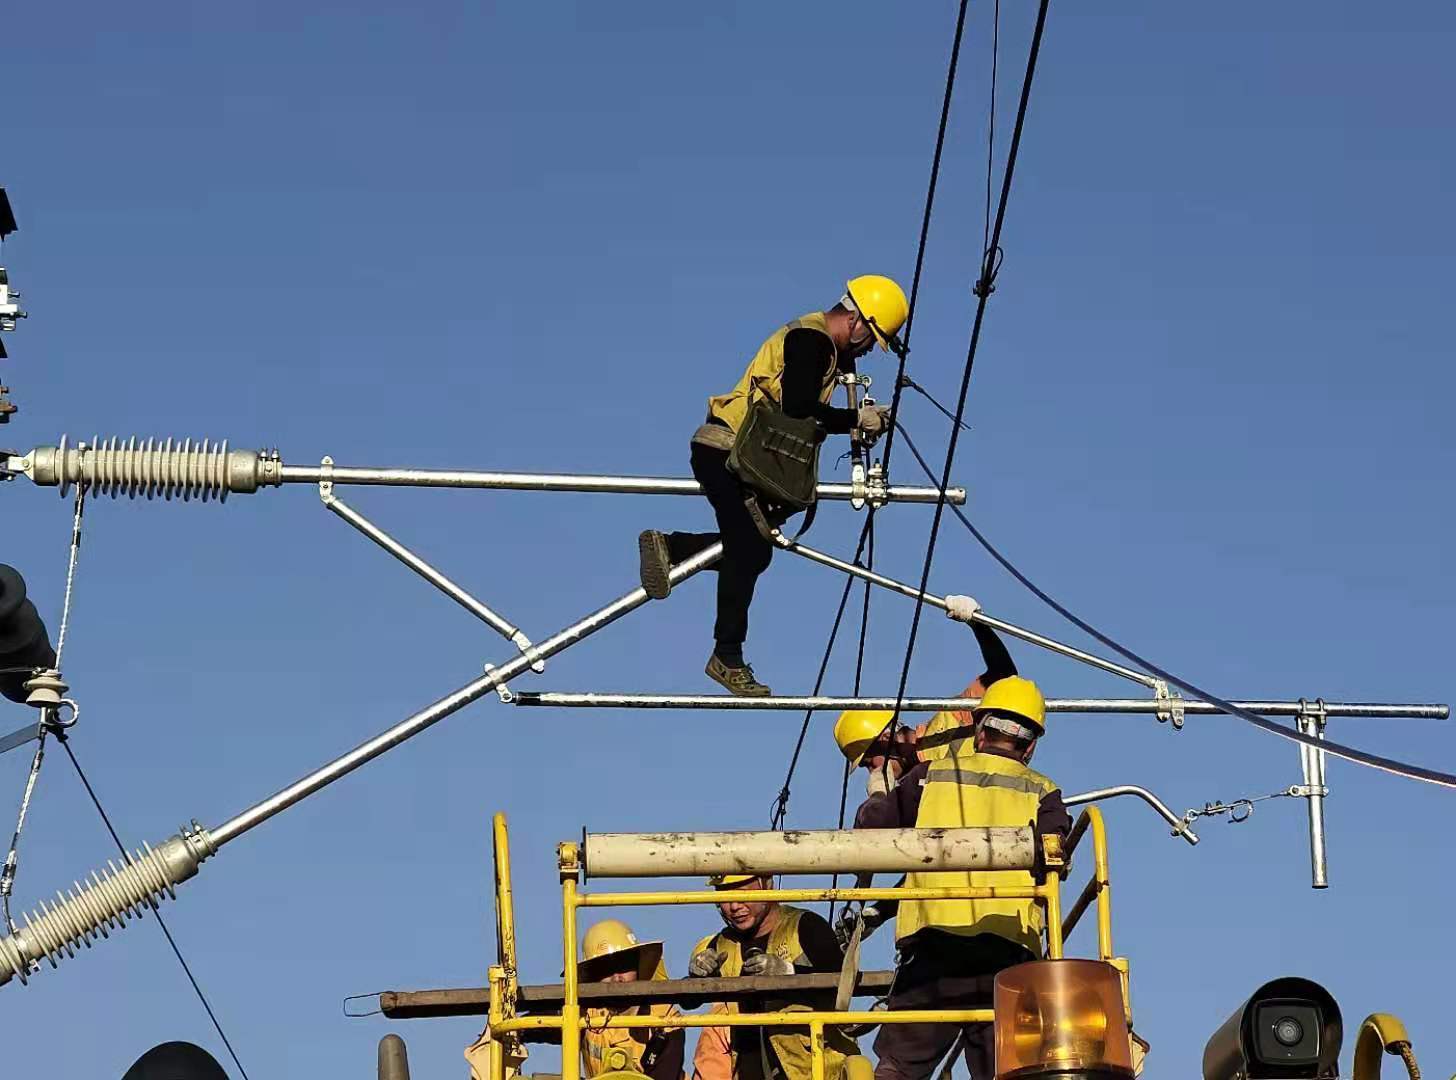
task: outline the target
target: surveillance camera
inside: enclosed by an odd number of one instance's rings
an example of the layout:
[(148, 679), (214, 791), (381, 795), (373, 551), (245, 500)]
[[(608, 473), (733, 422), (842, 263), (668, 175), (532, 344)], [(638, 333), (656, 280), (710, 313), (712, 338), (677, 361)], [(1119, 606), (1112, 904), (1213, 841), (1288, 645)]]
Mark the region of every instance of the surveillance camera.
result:
[(1277, 979), (1261, 986), (1212, 1036), (1204, 1049), (1203, 1080), (1292, 1080), (1296, 1078), (1323, 1080), (1336, 1077), (1343, 1032), (1340, 1009), (1328, 991), (1312, 981), (1292, 977)]

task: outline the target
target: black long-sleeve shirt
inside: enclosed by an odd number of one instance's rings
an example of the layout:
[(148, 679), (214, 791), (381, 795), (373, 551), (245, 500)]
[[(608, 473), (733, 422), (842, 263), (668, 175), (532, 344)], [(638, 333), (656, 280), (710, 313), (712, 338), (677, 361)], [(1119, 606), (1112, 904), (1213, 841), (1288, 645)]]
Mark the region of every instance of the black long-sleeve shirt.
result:
[(782, 408), (786, 415), (799, 419), (814, 417), (828, 434), (845, 434), (853, 430), (858, 420), (857, 410), (830, 406), (820, 401), (821, 388), (827, 375), (837, 367), (841, 371), (850, 372), (854, 370), (852, 362), (838, 363), (837, 351), (832, 341), (819, 331), (801, 327), (789, 331), (784, 340), (785, 365), (782, 380)]
[(1018, 670), (1006, 646), (999, 636), (989, 627), (977, 622), (971, 622), (971, 629), (978, 643), (986, 668), (980, 679), (984, 688), (1003, 678), (1018, 675)]

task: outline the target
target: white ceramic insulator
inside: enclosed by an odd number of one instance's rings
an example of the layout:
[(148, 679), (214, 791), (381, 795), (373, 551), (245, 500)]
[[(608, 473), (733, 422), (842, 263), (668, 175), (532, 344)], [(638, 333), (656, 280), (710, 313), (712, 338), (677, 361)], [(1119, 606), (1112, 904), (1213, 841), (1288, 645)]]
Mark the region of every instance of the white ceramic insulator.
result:
[(93, 872), (85, 884), (73, 883), (73, 891), (58, 892), (53, 903), (40, 902), (38, 909), (22, 917), (23, 926), (11, 935), (0, 939), (0, 986), (17, 977), (25, 984), (34, 965), (45, 959), (55, 968), (62, 956), (73, 957), (78, 946), (89, 947), (98, 936), (106, 937), (165, 897), (175, 899), (175, 886), (195, 875), (201, 862), (217, 850), (206, 830), (194, 823), (193, 828), (169, 839), (155, 849), (144, 845), (124, 867), (108, 861), (108, 868)]

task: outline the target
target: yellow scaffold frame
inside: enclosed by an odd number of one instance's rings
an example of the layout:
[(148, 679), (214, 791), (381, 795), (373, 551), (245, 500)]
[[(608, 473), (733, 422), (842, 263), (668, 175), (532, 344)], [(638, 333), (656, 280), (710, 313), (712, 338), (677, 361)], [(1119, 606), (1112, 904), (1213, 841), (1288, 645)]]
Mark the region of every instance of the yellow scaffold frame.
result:
[[(489, 1080), (509, 1080), (522, 1059), (521, 1032), (544, 1030), (558, 1031), (561, 1043), (561, 1080), (580, 1080), (580, 1035), (588, 1023), (581, 1010), (577, 964), (578, 912), (583, 908), (719, 904), (723, 896), (714, 890), (607, 893), (585, 893), (580, 890), (580, 845), (571, 841), (557, 845), (562, 897), (563, 1004), (559, 1013), (522, 1016), (517, 1014), (519, 982), (508, 830), (505, 815), (497, 813), (493, 820), (498, 962), (489, 968)], [(1098, 958), (1117, 967), (1124, 982), (1124, 1002), (1127, 998), (1127, 961), (1113, 956), (1106, 831), (1100, 810), (1094, 806), (1083, 811), (1065, 845), (1066, 860), (1088, 831), (1092, 837), (1095, 871), (1063, 924), (1060, 876), (1051, 872), (1043, 884), (1026, 887), (903, 888), (892, 887), (735, 890), (734, 897), (743, 901), (814, 902), (895, 899), (1034, 899), (1045, 911), (1047, 959), (1062, 959), (1065, 939), (1094, 900), (1098, 917)], [(824, 1044), (826, 1027), (844, 1025), (918, 1023), (962, 1024), (994, 1021), (993, 1009), (886, 1011), (819, 1011), (801, 1010), (761, 1013), (712, 1013), (656, 1017), (648, 1015), (618, 1016), (591, 1022), (594, 1028), (798, 1027), (810, 1030), (812, 1080), (825, 1080)]]

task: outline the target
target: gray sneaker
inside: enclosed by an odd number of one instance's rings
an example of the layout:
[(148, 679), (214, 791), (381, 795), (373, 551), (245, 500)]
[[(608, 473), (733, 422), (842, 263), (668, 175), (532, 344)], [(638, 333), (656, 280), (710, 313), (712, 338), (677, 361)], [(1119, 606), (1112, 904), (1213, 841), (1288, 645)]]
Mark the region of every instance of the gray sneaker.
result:
[(750, 666), (746, 662), (740, 666), (731, 666), (722, 660), (714, 653), (710, 658), (705, 669), (705, 673), (736, 696), (749, 697), (760, 697), (769, 696), (773, 693), (769, 687), (757, 681)]
[(646, 530), (639, 534), (639, 573), (641, 585), (651, 599), (661, 600), (668, 597), (672, 588), (670, 577), (671, 563), (666, 536), (661, 531)]

